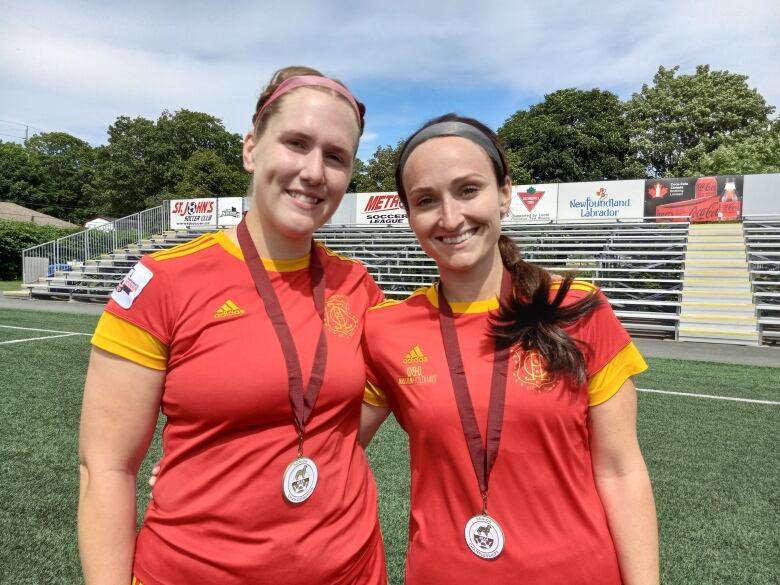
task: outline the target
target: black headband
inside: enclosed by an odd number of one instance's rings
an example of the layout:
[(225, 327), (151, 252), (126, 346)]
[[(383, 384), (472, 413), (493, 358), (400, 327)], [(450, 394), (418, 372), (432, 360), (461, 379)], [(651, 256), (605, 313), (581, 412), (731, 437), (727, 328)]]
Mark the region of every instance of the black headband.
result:
[(506, 174), (505, 165), (495, 145), (482, 131), (468, 123), (457, 121), (443, 121), (424, 128), (407, 141), (403, 149), (399, 162), (399, 167), (403, 169), (411, 153), (421, 144), (430, 139), (438, 137), (461, 137), (469, 140), (481, 147), (487, 153), (494, 165), (502, 174)]

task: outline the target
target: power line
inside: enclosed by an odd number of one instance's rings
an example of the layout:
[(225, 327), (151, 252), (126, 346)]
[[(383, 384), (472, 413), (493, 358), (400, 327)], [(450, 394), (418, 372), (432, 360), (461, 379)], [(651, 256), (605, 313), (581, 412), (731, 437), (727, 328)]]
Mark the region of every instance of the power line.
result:
[(43, 132), (43, 130), (26, 123), (22, 123), (3, 119), (0, 119), (0, 122), (16, 125), (22, 126), (36, 130), (40, 132)]

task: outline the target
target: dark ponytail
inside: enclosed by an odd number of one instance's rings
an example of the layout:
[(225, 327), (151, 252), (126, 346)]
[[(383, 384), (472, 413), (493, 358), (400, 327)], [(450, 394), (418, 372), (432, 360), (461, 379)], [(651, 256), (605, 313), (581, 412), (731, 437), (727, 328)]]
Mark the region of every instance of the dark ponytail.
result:
[(584, 357), (581, 350), (574, 341), (562, 328), (586, 316), (601, 303), (595, 291), (573, 303), (562, 306), (574, 279), (574, 274), (569, 273), (560, 280), (554, 298), (550, 299), (554, 281), (551, 272), (524, 261), (517, 245), (507, 236), (501, 235), (498, 244), (504, 265), (511, 274), (514, 294), (507, 304), (502, 300), (498, 313), (491, 321), (491, 334), (495, 339), (497, 347), (504, 348), (517, 344), (524, 350), (536, 349), (544, 359), (549, 374), (560, 374), (571, 378), (578, 386), (586, 382), (587, 376)]

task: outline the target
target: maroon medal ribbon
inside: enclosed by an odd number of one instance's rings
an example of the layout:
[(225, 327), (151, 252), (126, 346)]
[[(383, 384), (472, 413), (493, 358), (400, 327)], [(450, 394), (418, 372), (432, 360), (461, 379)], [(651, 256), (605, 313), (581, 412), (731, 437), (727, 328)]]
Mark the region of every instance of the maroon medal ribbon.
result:
[[(469, 391), (458, 340), (453, 312), (446, 299), (440, 282), (438, 288), (439, 319), (443, 343), (459, 414), (467, 445), (481, 492), (483, 507), (482, 513), (487, 514), (488, 483), (490, 475), (498, 453), (503, 422), (509, 353), (509, 348), (495, 350), (494, 355), (486, 432), (486, 439), (484, 443), (480, 432)], [(501, 298), (505, 300), (512, 295), (512, 284), (510, 274), (505, 270), (502, 277)]]
[(324, 317), (325, 275), (321, 260), (315, 246), (312, 244), (309, 269), (315, 308), (323, 325), (321, 329), (314, 357), (311, 374), (305, 392), (303, 385), (303, 377), (297, 350), (278, 298), (274, 290), (267, 271), (259, 255), (244, 218), (237, 227), (237, 235), (241, 249), (259, 295), (263, 301), (267, 313), (272, 323), (283, 353), (288, 373), (288, 390), (295, 423), (299, 436), (299, 456), (302, 456), (304, 431), (324, 380), (324, 375), (327, 358), (327, 340), (324, 325)]

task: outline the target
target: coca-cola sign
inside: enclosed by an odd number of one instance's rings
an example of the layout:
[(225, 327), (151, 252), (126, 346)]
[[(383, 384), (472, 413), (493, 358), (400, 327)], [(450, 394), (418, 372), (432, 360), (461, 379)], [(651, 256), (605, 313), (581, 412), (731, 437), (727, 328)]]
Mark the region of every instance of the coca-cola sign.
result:
[(730, 176), (717, 176), (649, 179), (645, 181), (645, 217), (651, 218), (655, 217), (657, 221), (686, 221), (697, 222), (720, 221), (731, 221), (741, 219), (743, 175), (732, 175)]

